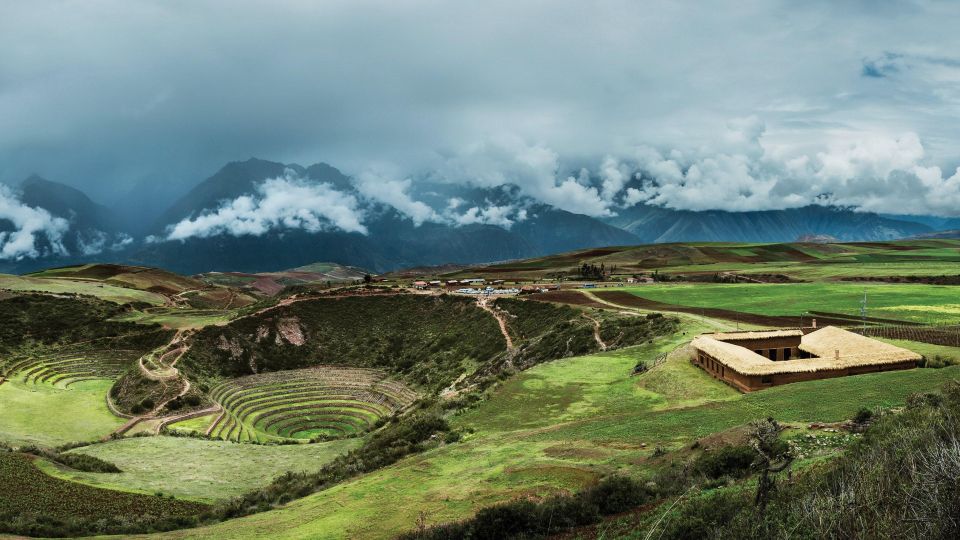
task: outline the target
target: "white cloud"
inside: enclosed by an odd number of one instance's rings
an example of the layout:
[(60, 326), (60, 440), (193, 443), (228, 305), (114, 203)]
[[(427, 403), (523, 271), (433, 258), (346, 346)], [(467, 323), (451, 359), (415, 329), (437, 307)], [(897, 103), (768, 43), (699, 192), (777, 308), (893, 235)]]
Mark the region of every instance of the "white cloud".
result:
[(355, 197), (334, 190), (331, 185), (306, 182), (288, 170), (286, 176), (266, 180), (257, 187), (255, 194), (241, 196), (220, 206), (217, 210), (192, 218), (183, 220), (168, 228), (167, 240), (183, 240), (193, 237), (204, 238), (221, 234), (258, 236), (272, 230), (289, 229), (301, 229), (311, 232), (336, 229), (366, 234), (367, 230), (362, 221), (362, 215)]
[(694, 153), (673, 151), (669, 159), (650, 147), (641, 147), (635, 152), (636, 162), (647, 180), (641, 188), (627, 188), (623, 196), (623, 203), (628, 206), (644, 202), (676, 209), (745, 211), (790, 208), (814, 204), (830, 204), (883, 213), (908, 214), (960, 215), (960, 175), (945, 177), (939, 167), (926, 164), (926, 151), (918, 135), (912, 131), (897, 135), (834, 133), (834, 140), (825, 142), (825, 148), (812, 155), (802, 154), (793, 155), (778, 148), (771, 150), (761, 144), (764, 132), (759, 121), (730, 124), (736, 128), (721, 138), (720, 151), (701, 149)]
[(104, 250), (108, 238), (106, 232), (95, 230), (87, 234), (77, 234), (77, 247), (81, 254), (86, 256), (93, 255), (100, 253)]
[(408, 192), (412, 184), (412, 179), (398, 180), (390, 177), (386, 173), (367, 169), (358, 176), (356, 184), (358, 191), (365, 197), (371, 200), (391, 206), (412, 220), (416, 227), (427, 221), (436, 222), (444, 221), (431, 207), (424, 203), (413, 199)]
[(556, 152), (541, 144), (531, 144), (514, 135), (501, 135), (477, 144), (467, 146), (461, 152), (445, 161), (437, 174), (448, 180), (460, 180), (487, 187), (515, 184), (526, 194), (540, 201), (564, 210), (592, 216), (604, 216), (612, 214), (607, 204), (596, 187), (585, 185), (582, 180), (572, 176), (563, 178), (559, 175), (560, 159)]
[(526, 209), (517, 207), (513, 205), (490, 205), (483, 207), (475, 206), (470, 208), (462, 214), (448, 213), (456, 225), (482, 224), (498, 226), (508, 230), (516, 223), (527, 219), (527, 213)]
[[(18, 260), (53, 254), (66, 255), (67, 251), (63, 244), (63, 238), (69, 229), (69, 223), (64, 219), (52, 216), (49, 212), (41, 208), (34, 208), (23, 204), (6, 186), (0, 185), (0, 219), (11, 222), (14, 231), (0, 231), (0, 259), (11, 259)], [(46, 240), (47, 247), (38, 247), (37, 242), (40, 238)]]

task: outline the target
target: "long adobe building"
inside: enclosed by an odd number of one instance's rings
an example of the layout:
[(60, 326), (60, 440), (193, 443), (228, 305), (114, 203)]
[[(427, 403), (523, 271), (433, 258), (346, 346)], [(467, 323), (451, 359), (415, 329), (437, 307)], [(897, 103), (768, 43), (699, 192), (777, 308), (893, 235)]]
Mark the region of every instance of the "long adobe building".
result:
[(829, 326), (806, 333), (800, 329), (788, 329), (702, 334), (691, 341), (696, 353), (692, 362), (715, 377), (744, 392), (750, 392), (781, 384), (883, 371), (915, 368), (922, 357), (917, 353), (832, 326)]

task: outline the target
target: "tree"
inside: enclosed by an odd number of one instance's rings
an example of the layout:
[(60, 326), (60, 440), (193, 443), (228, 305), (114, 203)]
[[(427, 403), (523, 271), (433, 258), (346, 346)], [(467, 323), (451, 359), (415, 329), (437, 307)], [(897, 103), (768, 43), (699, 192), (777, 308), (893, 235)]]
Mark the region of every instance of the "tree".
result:
[(372, 276), (369, 274), (365, 274), (363, 277), (363, 281), (366, 285), (367, 284), (371, 283), (372, 280)]
[(757, 454), (752, 466), (759, 473), (755, 503), (761, 514), (765, 511), (767, 505), (776, 488), (775, 481), (776, 475), (789, 467), (794, 459), (790, 446), (779, 438), (782, 428), (777, 421), (772, 418), (768, 418), (764, 421), (752, 423), (753, 429), (751, 435), (751, 446)]

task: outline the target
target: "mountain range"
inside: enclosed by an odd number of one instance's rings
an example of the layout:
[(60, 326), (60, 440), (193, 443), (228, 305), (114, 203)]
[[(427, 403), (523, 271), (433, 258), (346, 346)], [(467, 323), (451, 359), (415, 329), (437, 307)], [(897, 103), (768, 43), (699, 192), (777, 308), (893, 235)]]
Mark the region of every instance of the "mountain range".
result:
[[(489, 262), (531, 257), (588, 247), (688, 241), (785, 242), (804, 237), (822, 237), (845, 241), (875, 241), (910, 237), (958, 227), (952, 220), (923, 216), (888, 216), (842, 208), (813, 205), (794, 209), (742, 212), (678, 210), (641, 204), (617, 210), (616, 215), (597, 218), (565, 211), (532, 198), (511, 184), (490, 188), (423, 180), (408, 185), (410, 199), (417, 202), (414, 211), (430, 215), (418, 220), (402, 201), (374, 196), (357, 181), (324, 162), (305, 167), (251, 158), (229, 163), (163, 209), (148, 213), (129, 210), (143, 207), (144, 201), (124, 201), (115, 209), (97, 204), (78, 189), (33, 175), (14, 188), (24, 205), (42, 209), (69, 222), (69, 232), (63, 236), (63, 252), (0, 262), (0, 271), (21, 272), (54, 265), (100, 260), (162, 267), (186, 274), (223, 270), (250, 272), (282, 270), (321, 260), (361, 267), (378, 272), (419, 265)], [(295, 212), (270, 221), (272, 227), (255, 231), (215, 230), (169, 240), (172, 225), (209, 215), (232, 203), (239, 208), (253, 200), (265, 179), (295, 177), (299, 185), (325, 186), (322, 192), (342, 199), (362, 221), (362, 230), (349, 231)], [(10, 230), (12, 224), (0, 222), (0, 231)], [(260, 207), (257, 212), (270, 212), (272, 207)]]

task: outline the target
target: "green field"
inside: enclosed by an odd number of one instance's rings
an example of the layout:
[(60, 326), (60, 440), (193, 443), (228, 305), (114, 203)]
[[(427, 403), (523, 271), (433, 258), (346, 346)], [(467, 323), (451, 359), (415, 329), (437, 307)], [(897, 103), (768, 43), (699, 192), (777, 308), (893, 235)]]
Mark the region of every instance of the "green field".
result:
[(26, 276), (0, 275), (0, 289), (5, 289), (13, 291), (50, 293), (57, 294), (80, 294), (93, 296), (116, 303), (143, 302), (155, 305), (163, 305), (166, 300), (162, 295), (147, 291), (117, 286), (96, 281), (76, 280), (52, 278), (41, 278)]
[(806, 281), (832, 281), (849, 278), (901, 276), (928, 276), (957, 275), (960, 261), (960, 240), (937, 239), (884, 242), (870, 244), (860, 243), (811, 244), (807, 243), (690, 243), (611, 247), (581, 250), (544, 257), (465, 269), (441, 276), (458, 277), (485, 277), (491, 279), (515, 279), (534, 280), (574, 274), (581, 263), (588, 263), (614, 270), (614, 274), (623, 277), (656, 271), (666, 274), (701, 275), (730, 272), (744, 274), (779, 274)]
[(113, 381), (107, 380), (83, 381), (72, 385), (67, 389), (57, 389), (47, 385), (25, 384), (13, 379), (0, 385), (0, 441), (16, 444), (32, 444), (55, 446), (71, 442), (93, 440), (108, 434), (125, 422), (110, 413), (105, 404), (105, 398)]
[(267, 484), (275, 477), (287, 471), (316, 471), (333, 458), (359, 445), (361, 439), (348, 439), (305, 445), (263, 445), (241, 444), (182, 437), (159, 436), (155, 437), (139, 437), (110, 441), (76, 449), (70, 452), (89, 455), (114, 463), (124, 472), (118, 474), (92, 473), (58, 470), (49, 465), (44, 469), (60, 477), (102, 487), (153, 494), (158, 492), (207, 502), (226, 499)]
[(844, 314), (854, 318), (859, 317), (859, 305), (866, 290), (868, 305), (868, 316), (926, 323), (960, 323), (960, 290), (956, 287), (912, 284), (815, 283), (765, 284), (705, 284), (653, 284), (619, 289), (650, 300), (684, 306), (725, 309), (765, 315), (799, 316), (803, 312), (816, 311)]
[(862, 407), (901, 405), (910, 393), (938, 388), (942, 382), (960, 375), (960, 368), (909, 370), (786, 385), (748, 395), (739, 394), (690, 365), (681, 350), (665, 363), (641, 376), (628, 376), (636, 360), (649, 359), (682, 343), (704, 327), (686, 327), (683, 334), (624, 351), (566, 359), (537, 366), (505, 382), (480, 406), (452, 419), (456, 428), (472, 432), (461, 442), (406, 459), (400, 463), (295, 502), (278, 510), (196, 530), (171, 533), (172, 538), (220, 536), (250, 538), (266, 534), (280, 538), (387, 538), (414, 527), (420, 511), (433, 523), (465, 518), (482, 506), (524, 495), (537, 496), (564, 491), (574, 491), (610, 472), (641, 476), (648, 470), (645, 464), (658, 445), (672, 450), (687, 446), (695, 439), (771, 415), (782, 421), (800, 422), (844, 420)]
[(201, 328), (212, 325), (220, 325), (228, 322), (234, 317), (234, 312), (227, 310), (206, 310), (183, 308), (166, 308), (156, 307), (141, 311), (134, 311), (112, 319), (117, 321), (130, 322), (143, 324), (156, 323), (168, 328), (180, 329)]

